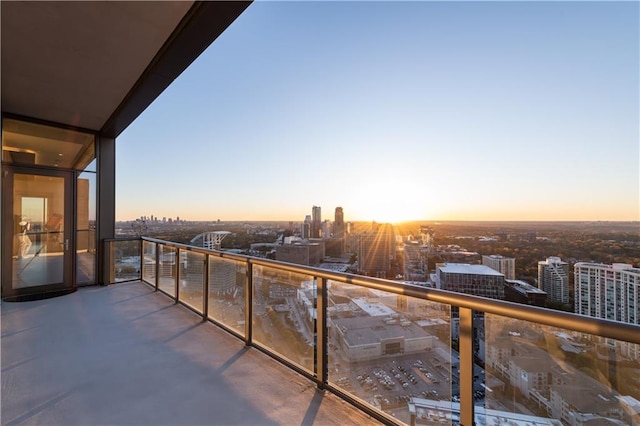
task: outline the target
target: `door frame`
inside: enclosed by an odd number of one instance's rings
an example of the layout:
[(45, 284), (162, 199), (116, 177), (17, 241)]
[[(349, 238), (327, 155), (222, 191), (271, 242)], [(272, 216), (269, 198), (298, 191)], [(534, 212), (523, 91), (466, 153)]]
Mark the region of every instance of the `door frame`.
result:
[[(2, 271), (1, 279), (2, 299), (8, 301), (31, 300), (39, 299), (61, 294), (66, 294), (76, 290), (75, 269), (75, 173), (71, 170), (54, 169), (2, 164), (2, 189), (3, 193), (1, 209), (2, 219)], [(13, 213), (14, 201), (14, 177), (15, 173), (51, 177), (62, 177), (64, 181), (64, 230), (63, 234), (64, 244), (63, 273), (62, 282), (14, 289), (12, 284), (13, 278), (13, 256), (14, 218)]]

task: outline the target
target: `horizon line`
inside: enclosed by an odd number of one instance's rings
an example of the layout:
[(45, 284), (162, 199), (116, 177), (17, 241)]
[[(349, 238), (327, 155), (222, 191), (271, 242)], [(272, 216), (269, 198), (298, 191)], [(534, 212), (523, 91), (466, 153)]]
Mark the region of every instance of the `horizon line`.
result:
[[(394, 224), (398, 224), (418, 222), (475, 222), (502, 223), (508, 222), (513, 223), (527, 223), (536, 222), (555, 223), (559, 222), (570, 223), (596, 223), (600, 222), (615, 223), (636, 223), (640, 224), (640, 219), (628, 220), (600, 219), (507, 219), (502, 220), (498, 219), (427, 219), (405, 220), (395, 222), (371, 220), (355, 219), (357, 220), (345, 220), (345, 224), (349, 222), (354, 223), (362, 222), (369, 223), (373, 222), (383, 224), (387, 223)], [(231, 220), (213, 219), (182, 219), (179, 221), (190, 222), (218, 222), (222, 223), (227, 222), (284, 222), (303, 223), (304, 221), (298, 220), (276, 219), (235, 219)], [(116, 222), (131, 222), (140, 218), (132, 219), (116, 219)]]

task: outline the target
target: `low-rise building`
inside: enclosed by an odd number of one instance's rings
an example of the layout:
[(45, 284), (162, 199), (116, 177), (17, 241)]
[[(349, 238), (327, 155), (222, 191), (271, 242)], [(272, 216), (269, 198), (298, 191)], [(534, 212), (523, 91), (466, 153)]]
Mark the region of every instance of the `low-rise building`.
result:
[(546, 292), (522, 280), (513, 280), (505, 279), (505, 300), (517, 303), (532, 305), (536, 306), (545, 307), (547, 296)]
[(311, 266), (315, 266), (319, 265), (322, 259), (321, 254), (322, 248), (319, 243), (303, 242), (279, 245), (276, 246), (276, 260), (285, 262)]
[(346, 356), (351, 361), (359, 361), (378, 358), (382, 356), (422, 352), (434, 346), (437, 337), (429, 334), (420, 327), (412, 322), (398, 317), (378, 316), (379, 317), (364, 316), (360, 317), (333, 319), (331, 323), (331, 332), (342, 347)]

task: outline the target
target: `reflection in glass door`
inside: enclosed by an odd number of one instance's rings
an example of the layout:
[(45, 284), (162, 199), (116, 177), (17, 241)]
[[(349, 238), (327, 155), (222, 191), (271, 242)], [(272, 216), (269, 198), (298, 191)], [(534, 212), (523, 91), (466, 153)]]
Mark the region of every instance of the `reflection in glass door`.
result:
[(72, 259), (70, 247), (72, 231), (71, 202), (71, 173), (59, 171), (23, 171), (18, 168), (6, 168), (5, 173), (5, 194), (11, 194), (11, 198), (6, 196), (4, 206), (4, 253), (11, 252), (10, 263), (5, 255), (3, 261), (3, 296), (7, 297), (46, 292), (72, 287), (71, 265)]

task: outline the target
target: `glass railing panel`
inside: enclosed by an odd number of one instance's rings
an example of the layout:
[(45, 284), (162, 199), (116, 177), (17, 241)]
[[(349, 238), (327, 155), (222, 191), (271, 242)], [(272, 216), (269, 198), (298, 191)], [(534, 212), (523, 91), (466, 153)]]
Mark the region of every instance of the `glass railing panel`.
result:
[(243, 336), (245, 335), (245, 286), (247, 278), (247, 263), (233, 260), (220, 258), (215, 256), (209, 256), (209, 272), (208, 317), (223, 324)]
[(179, 300), (199, 312), (203, 312), (203, 306), (204, 300), (203, 295), (205, 255), (205, 254), (188, 251), (180, 251), (180, 272), (179, 276), (180, 280), (179, 285)]
[(156, 270), (156, 243), (147, 241), (143, 241), (143, 247), (142, 280), (155, 286)]
[(140, 260), (140, 248), (141, 240), (137, 239), (129, 240), (109, 240), (106, 248), (108, 256), (109, 262), (107, 266), (109, 269), (109, 283), (114, 283), (141, 279)]
[(177, 271), (177, 265), (178, 263), (176, 257), (177, 250), (175, 248), (163, 245), (159, 245), (158, 248), (159, 253), (158, 260), (158, 288), (170, 295), (175, 297), (175, 291)]
[(314, 369), (315, 321), (316, 315), (315, 308), (317, 303), (316, 286), (313, 276), (283, 271), (275, 268), (253, 265), (253, 314), (252, 319), (253, 341), (282, 357), (313, 373)]
[(327, 333), (328, 353), (327, 373), (330, 384), (385, 412), (403, 422), (410, 424), (413, 411), (416, 424), (451, 424), (459, 421), (459, 415), (452, 407), (457, 405), (454, 395), (459, 394), (458, 376), (452, 373), (458, 369), (458, 357), (451, 347), (451, 317), (450, 306), (329, 280), (327, 305), (328, 327)]
[(499, 316), (486, 314), (483, 319), (479, 316), (474, 325), (476, 329), (477, 364), (474, 385), (477, 420), (481, 419), (488, 424), (494, 424), (496, 418), (509, 419), (515, 422), (540, 422), (545, 419), (554, 424), (634, 424), (638, 419), (637, 409), (640, 399), (640, 346), (635, 344)]

